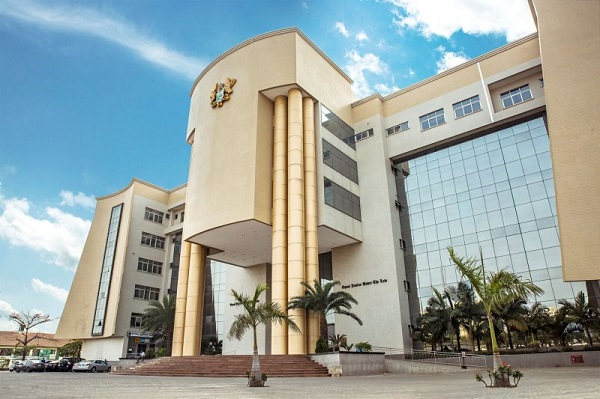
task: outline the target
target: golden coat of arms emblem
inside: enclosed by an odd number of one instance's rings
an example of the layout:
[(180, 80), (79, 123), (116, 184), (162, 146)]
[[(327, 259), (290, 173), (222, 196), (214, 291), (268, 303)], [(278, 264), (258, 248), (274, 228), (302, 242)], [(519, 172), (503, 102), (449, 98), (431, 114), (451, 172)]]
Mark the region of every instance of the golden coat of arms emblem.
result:
[(211, 98), (211, 107), (214, 108), (218, 107), (222, 107), (224, 102), (229, 100), (230, 96), (233, 92), (233, 87), (237, 80), (232, 78), (227, 78), (225, 83), (216, 83), (214, 89), (211, 93), (210, 100)]

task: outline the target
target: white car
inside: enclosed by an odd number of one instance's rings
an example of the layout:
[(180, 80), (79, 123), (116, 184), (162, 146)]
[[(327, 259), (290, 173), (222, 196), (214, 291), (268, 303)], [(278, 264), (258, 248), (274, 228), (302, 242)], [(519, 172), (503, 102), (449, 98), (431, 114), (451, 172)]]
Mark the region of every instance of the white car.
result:
[(72, 370), (74, 372), (86, 371), (87, 372), (111, 372), (111, 367), (106, 361), (102, 360), (84, 360), (74, 364)]
[(8, 369), (11, 372), (13, 372), (16, 366), (23, 362), (23, 360), (17, 359), (10, 359)]

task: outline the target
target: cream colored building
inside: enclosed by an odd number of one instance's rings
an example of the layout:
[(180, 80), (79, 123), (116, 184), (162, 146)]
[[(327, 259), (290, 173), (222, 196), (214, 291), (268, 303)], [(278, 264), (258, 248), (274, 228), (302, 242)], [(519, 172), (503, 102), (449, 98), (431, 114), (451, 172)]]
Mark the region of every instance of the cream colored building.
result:
[[(346, 334), (350, 342), (367, 341), (377, 347), (412, 348), (410, 330), (433, 288), (441, 290), (460, 281), (445, 250), (450, 245), (463, 255), (478, 256), (481, 247), (488, 269), (506, 268), (537, 283), (546, 293), (536, 299), (550, 307), (586, 288), (591, 301), (598, 301), (600, 269), (594, 261), (600, 256), (600, 213), (597, 206), (600, 149), (594, 133), (600, 124), (598, 74), (589, 72), (600, 70), (600, 3), (585, 1), (563, 3), (532, 0), (530, 4), (540, 31), (387, 96), (374, 95), (358, 100), (352, 96), (351, 79), (297, 28), (286, 29), (257, 36), (222, 54), (203, 70), (191, 89), (191, 105), (186, 139), (192, 149), (187, 190), (166, 191), (138, 182), (121, 192), (100, 201), (67, 305), (57, 335), (87, 337), (95, 348), (124, 352), (129, 308), (121, 309), (120, 297), (131, 303), (133, 278), (125, 279), (137, 262), (132, 252), (141, 251), (139, 236), (145, 222), (136, 220), (145, 206), (167, 212), (186, 203), (185, 221), (162, 232), (167, 237), (183, 228), (173, 355), (195, 355), (200, 352), (208, 261), (226, 262), (221, 295), (233, 289), (250, 292), (262, 281), (270, 286), (266, 300), (277, 302), (285, 309), (290, 298), (303, 293), (300, 281), (335, 279), (360, 302), (353, 310), (364, 321), (363, 327), (346, 317), (334, 318), (335, 332)], [(82, 277), (98, 274), (111, 210), (118, 203), (125, 203), (120, 231), (132, 239), (116, 243), (117, 254), (110, 289), (103, 333), (97, 339), (91, 336), (98, 281)], [(300, 334), (269, 326), (259, 332), (260, 353), (313, 353), (319, 321), (301, 311), (289, 311), (302, 330)], [(241, 342), (224, 340), (224, 353), (250, 353), (250, 336)], [(237, 310), (225, 305), (218, 334), (223, 337)], [(89, 297), (83, 309), (72, 302), (86, 293)]]

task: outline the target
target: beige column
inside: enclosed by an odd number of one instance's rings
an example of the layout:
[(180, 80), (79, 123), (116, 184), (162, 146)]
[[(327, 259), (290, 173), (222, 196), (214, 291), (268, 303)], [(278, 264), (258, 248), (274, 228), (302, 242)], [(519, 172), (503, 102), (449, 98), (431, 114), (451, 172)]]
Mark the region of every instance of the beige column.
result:
[(176, 299), (176, 310), (174, 323), (174, 327), (172, 351), (172, 356), (182, 356), (183, 350), (184, 331), (187, 296), (188, 278), (189, 273), (190, 257), (191, 244), (186, 241), (182, 242), (181, 250), (178, 277), (178, 281)]
[(204, 298), (206, 250), (201, 245), (195, 244), (191, 244), (191, 248), (186, 307), (184, 336), (183, 349), (183, 356), (195, 356), (200, 354), (200, 347), (202, 327), (202, 323)]
[[(274, 110), (274, 134), (273, 157), (273, 199), (272, 222), (272, 264), (271, 295), (273, 303), (278, 303), (283, 310), (287, 309), (288, 302), (287, 287), (287, 166), (287, 97), (278, 95), (275, 99)], [(287, 325), (272, 324), (271, 354), (287, 354), (288, 340)]]
[[(306, 282), (312, 285), (314, 281), (319, 279), (318, 252), (317, 216), (317, 189), (316, 158), (316, 141), (314, 127), (314, 107), (312, 98), (306, 97), (303, 101), (304, 156), (305, 218), (305, 270)], [(308, 352), (313, 352), (316, 347), (316, 343), (319, 337), (319, 316), (309, 311), (306, 315), (306, 348)]]
[[(305, 235), (304, 212), (304, 169), (302, 93), (299, 89), (291, 89), (288, 93), (288, 298), (303, 295), (304, 291), (301, 282), (305, 281)], [(288, 331), (288, 354), (306, 354), (305, 329), (305, 311), (301, 309), (295, 309), (288, 312), (300, 329), (300, 333)]]

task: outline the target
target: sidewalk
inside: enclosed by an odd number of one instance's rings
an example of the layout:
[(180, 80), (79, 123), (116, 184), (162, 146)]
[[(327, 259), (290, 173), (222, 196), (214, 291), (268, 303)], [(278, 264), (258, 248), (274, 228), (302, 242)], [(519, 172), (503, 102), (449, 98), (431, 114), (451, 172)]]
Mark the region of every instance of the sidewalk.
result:
[(268, 380), (266, 388), (247, 388), (245, 378), (140, 377), (109, 374), (45, 373), (17, 373), (0, 372), (0, 397), (8, 399), (31, 398), (143, 398), (305, 398), (315, 399), (320, 398), (409, 398), (413, 399), (454, 398), (466, 399), (473, 398), (525, 398), (532, 399), (571, 398), (586, 399), (597, 398), (600, 379), (600, 367), (573, 367), (566, 368), (532, 369), (524, 370), (524, 376), (517, 388), (486, 388), (474, 378), (475, 370), (471, 369), (453, 373), (367, 376), (332, 378), (273, 378)]

